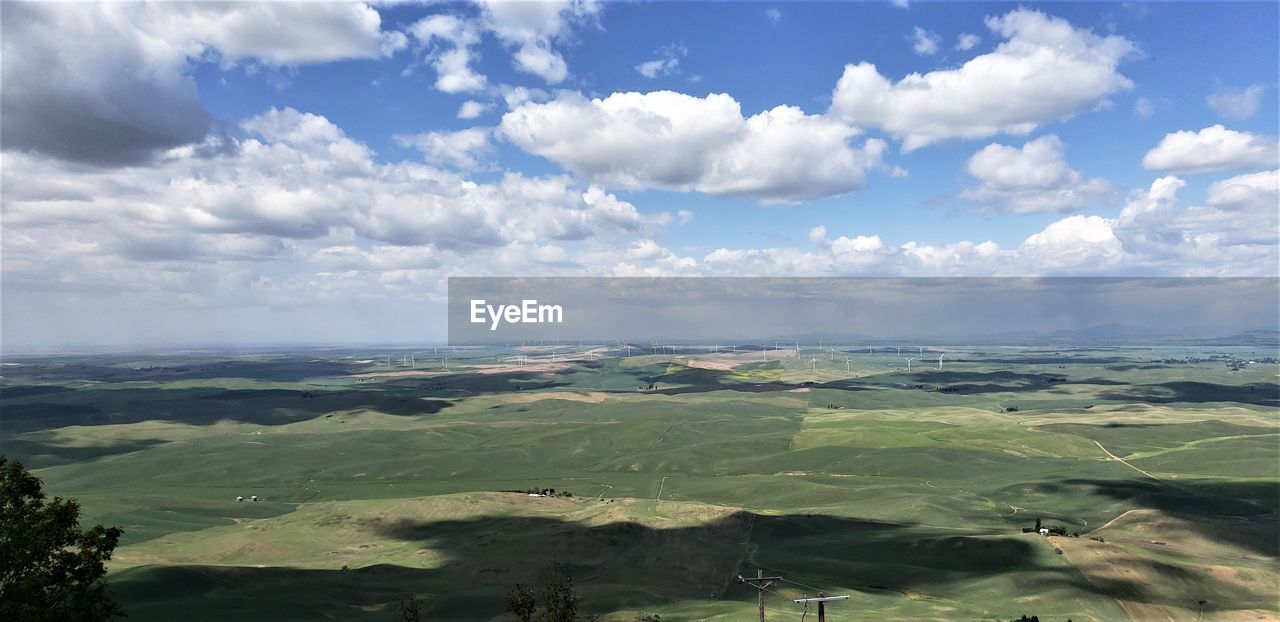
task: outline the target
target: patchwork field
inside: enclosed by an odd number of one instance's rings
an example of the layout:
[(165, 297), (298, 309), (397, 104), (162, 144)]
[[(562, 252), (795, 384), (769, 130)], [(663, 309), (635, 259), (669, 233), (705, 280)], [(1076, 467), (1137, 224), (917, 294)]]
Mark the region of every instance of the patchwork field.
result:
[[(636, 348), (414, 351), (415, 366), (400, 363), (407, 351), (310, 350), (302, 353), (206, 353), (6, 357), (0, 388), (0, 452), (32, 467), (51, 493), (81, 499), (87, 522), (120, 526), (126, 535), (111, 564), (111, 587), (134, 620), (398, 620), (400, 601), (417, 594), (431, 620), (505, 620), (503, 596), (517, 583), (536, 583), (552, 562), (568, 564), (588, 612), (618, 622), (656, 613), (664, 620), (743, 620), (755, 615), (755, 590), (735, 580), (758, 569), (787, 578), (766, 597), (771, 619), (793, 619), (805, 612), (788, 599), (820, 591), (851, 597), (828, 608), (829, 618), (1010, 620), (1027, 613), (1043, 620), (1280, 620), (1280, 377), (1275, 350), (1248, 348), (948, 348), (945, 363), (906, 365), (893, 349), (713, 352), (708, 348)], [(1066, 528), (1066, 537), (1022, 532), (1037, 521)], [(555, 489), (555, 496), (529, 496), (527, 489)]]

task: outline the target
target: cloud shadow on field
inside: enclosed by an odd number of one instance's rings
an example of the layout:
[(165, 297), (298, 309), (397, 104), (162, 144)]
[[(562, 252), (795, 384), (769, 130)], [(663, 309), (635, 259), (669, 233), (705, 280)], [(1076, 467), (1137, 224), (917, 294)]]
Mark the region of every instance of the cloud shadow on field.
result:
[(1268, 406), (1280, 406), (1280, 384), (1274, 383), (1260, 382), (1238, 385), (1228, 385), (1191, 381), (1176, 381), (1151, 385), (1139, 385), (1129, 392), (1112, 392), (1100, 394), (1100, 398), (1109, 400), (1155, 404), (1229, 402)]
[[(412, 592), (421, 595), (430, 619), (487, 620), (503, 614), (505, 593), (518, 582), (537, 586), (545, 569), (554, 562), (566, 565), (582, 595), (586, 612), (641, 611), (685, 600), (753, 602), (755, 591), (736, 583), (735, 577), (760, 567), (830, 592), (900, 593), (913, 599), (949, 599), (977, 609), (1018, 615), (1016, 603), (987, 602), (968, 591), (998, 575), (1046, 590), (1066, 588), (1154, 603), (1166, 598), (1140, 583), (1123, 580), (1088, 583), (1070, 566), (1042, 562), (1053, 557), (1043, 541), (1013, 533), (1006, 535), (970, 535), (923, 526), (869, 521), (823, 515), (760, 515), (739, 510), (703, 524), (663, 529), (627, 521), (591, 525), (545, 517), (489, 516), (458, 520), (384, 519), (363, 524), (370, 535), (412, 544), (429, 553), (422, 568), (378, 565), (348, 570), (189, 566), (135, 568), (114, 576), (112, 586), (136, 620), (161, 620), (195, 601), (212, 618), (252, 617), (285, 620), (341, 619), (382, 620), (394, 617), (399, 600)], [(1165, 564), (1168, 568), (1151, 568), (1165, 575), (1190, 575), (1186, 567)]]
[(1119, 480), (1070, 479), (1057, 483), (1045, 483), (1040, 486), (1049, 494), (1071, 486), (1086, 487), (1089, 493), (1106, 496), (1143, 508), (1156, 510), (1185, 519), (1188, 526), (1206, 538), (1244, 548), (1258, 554), (1273, 557), (1280, 556), (1280, 532), (1275, 529), (1277, 513), (1280, 509), (1280, 482), (1184, 481), (1173, 484), (1145, 479)]
[(22, 462), (28, 468), (35, 469), (94, 460), (108, 456), (140, 451), (153, 446), (164, 444), (164, 441), (152, 440), (115, 441), (85, 446), (73, 446), (51, 442), (19, 438), (0, 438), (0, 454)]
[(449, 401), (427, 398), (421, 393), (379, 390), (375, 388), (352, 390), (253, 389), (200, 388), (101, 388), (79, 389), (41, 396), (35, 399), (0, 401), (0, 427), (9, 435), (68, 426), (87, 426), (136, 423), (157, 420), (194, 425), (210, 425), (223, 421), (269, 425), (281, 425), (310, 419), (337, 411), (370, 410), (398, 416), (418, 416), (434, 414), (452, 405)]
[(819, 515), (762, 516), (740, 510), (700, 525), (660, 529), (629, 521), (587, 525), (548, 517), (488, 516), (462, 520), (383, 520), (364, 524), (372, 536), (416, 544), (444, 561), (432, 569), (382, 565), (348, 570), (295, 570), (283, 568), (210, 567), (136, 568), (113, 578), (113, 587), (135, 620), (164, 619), (180, 601), (198, 602), (227, 619), (241, 607), (254, 607), (274, 619), (387, 619), (395, 610), (373, 614), (373, 606), (402, 599), (409, 593), (423, 594), (430, 619), (488, 620), (504, 612), (503, 595), (518, 582), (536, 586), (551, 563), (565, 563), (582, 593), (584, 608), (591, 613), (651, 608), (685, 600), (752, 600), (754, 594), (735, 583), (748, 548), (759, 551), (760, 563), (767, 568), (782, 567), (830, 578), (811, 579), (824, 587), (924, 591), (946, 589), (947, 585), (1007, 572), (1044, 573), (1070, 581), (1067, 570), (1039, 565), (1033, 544), (1025, 539), (958, 535), (915, 527)]

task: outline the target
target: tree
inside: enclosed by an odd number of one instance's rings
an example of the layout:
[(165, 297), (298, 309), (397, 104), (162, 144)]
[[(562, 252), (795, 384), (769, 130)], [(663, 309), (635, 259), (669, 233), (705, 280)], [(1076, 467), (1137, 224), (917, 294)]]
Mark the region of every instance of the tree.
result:
[(546, 622), (576, 622), (579, 618), (579, 610), (580, 598), (573, 586), (572, 578), (568, 575), (566, 566), (554, 563), (548, 572), (544, 594), (545, 610), (542, 619)]
[(534, 593), (526, 586), (522, 584), (518, 584), (506, 595), (507, 610), (515, 615), (522, 622), (530, 622), (532, 621), (537, 609), (536, 599)]
[(567, 567), (558, 563), (552, 565), (547, 572), (542, 598), (543, 608), (539, 611), (538, 600), (533, 591), (523, 584), (517, 584), (506, 596), (506, 609), (523, 622), (577, 622), (582, 619), (580, 612), (580, 598), (567, 571)]
[(122, 530), (98, 525), (83, 531), (78, 528), (80, 506), (75, 500), (56, 497), (47, 502), (40, 480), (25, 469), (21, 463), (0, 456), (0, 619), (33, 622), (70, 620), (96, 622), (123, 615), (123, 610), (106, 594), (105, 565), (118, 543)]
[(422, 614), (421, 602), (417, 599), (416, 595), (410, 595), (410, 597), (402, 602), (401, 609), (401, 617), (404, 622), (422, 622), (424, 618)]

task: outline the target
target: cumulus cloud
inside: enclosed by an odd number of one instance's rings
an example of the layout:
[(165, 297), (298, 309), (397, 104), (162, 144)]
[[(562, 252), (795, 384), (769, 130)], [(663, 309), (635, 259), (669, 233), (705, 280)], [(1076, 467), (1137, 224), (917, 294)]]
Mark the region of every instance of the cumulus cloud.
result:
[(460, 105), (456, 118), (469, 120), (477, 118), (489, 110), (493, 108), (493, 104), (481, 102), (473, 100), (467, 100)]
[(1264, 86), (1260, 84), (1255, 84), (1244, 88), (1220, 88), (1206, 98), (1206, 104), (1224, 118), (1230, 120), (1244, 120), (1253, 116), (1258, 110), (1261, 97), (1264, 91)]
[(1134, 195), (1114, 223), (1116, 234), (1142, 261), (1156, 265), (1181, 265), (1187, 275), (1274, 275), (1280, 249), (1280, 213), (1275, 209), (1280, 196), (1280, 171), (1267, 171), (1220, 180), (1211, 185), (1205, 205), (1179, 209), (1177, 196), (1186, 183), (1178, 177), (1168, 176), (1156, 180), (1148, 191)]
[(428, 16), (413, 24), (408, 30), (425, 50), (425, 58), (437, 73), (436, 88), (447, 93), (473, 93), (483, 91), (488, 83), (487, 77), (472, 67), (479, 57), (475, 50), (487, 32), (513, 50), (512, 61), (517, 70), (538, 76), (550, 84), (559, 84), (569, 77), (568, 64), (554, 46), (570, 41), (576, 28), (595, 22), (601, 9), (594, 0), (555, 0), (531, 2), (508, 0), (475, 0), (479, 6), (479, 15), (474, 17), (444, 13)]
[(1280, 192), (1280, 171), (1274, 170), (1242, 175), (1214, 182), (1208, 192), (1207, 204), (1211, 206), (1236, 206), (1241, 205), (1259, 207), (1273, 207), (1277, 205), (1275, 199)]
[(427, 58), (437, 73), (436, 88), (446, 93), (478, 92), (487, 85), (487, 77), (471, 69), (474, 53), (472, 48), (480, 42), (481, 32), (478, 24), (471, 20), (447, 14), (435, 14), (413, 23), (408, 30), (421, 44), (428, 47)]
[(875, 65), (866, 62), (846, 66), (832, 96), (831, 114), (851, 124), (879, 128), (902, 138), (904, 152), (949, 138), (982, 138), (1000, 133), (1027, 134), (1042, 124), (1062, 120), (1106, 104), (1109, 96), (1132, 87), (1132, 82), (1118, 72), (1119, 64), (1137, 50), (1133, 43), (1119, 35), (1101, 36), (1073, 26), (1067, 20), (1020, 8), (1005, 15), (986, 19), (988, 28), (1005, 40), (992, 52), (975, 57), (958, 68), (910, 74), (896, 83), (879, 73)]
[(935, 33), (926, 30), (918, 26), (914, 28), (913, 34), (907, 38), (912, 44), (913, 51), (918, 55), (933, 55), (938, 51), (941, 41), (941, 37)]
[(684, 57), (687, 53), (687, 49), (683, 44), (672, 43), (655, 50), (656, 58), (642, 63), (635, 67), (636, 71), (645, 77), (651, 79), (659, 76), (679, 73), (680, 58)]
[(879, 164), (885, 143), (872, 138), (856, 149), (848, 144), (858, 130), (822, 115), (808, 115), (795, 107), (781, 106), (744, 118), (738, 102), (726, 94), (713, 94), (700, 98), (670, 91), (615, 93), (603, 99), (588, 99), (578, 93), (565, 93), (546, 103), (527, 102), (512, 109), (502, 118), (501, 131), (512, 142), (531, 153), (543, 156), (594, 182), (630, 188), (660, 188), (697, 191), (726, 196), (752, 196), (768, 202), (792, 202), (837, 195), (853, 191), (862, 184), (867, 169)]
[(777, 25), (783, 18), (782, 12), (776, 8), (772, 7), (767, 9), (766, 9), (764, 13), (766, 17), (772, 25)]
[(214, 59), (226, 67), (241, 63), (289, 66), (351, 58), (375, 58), (389, 55), (406, 44), (401, 33), (382, 31), (378, 12), (362, 3), (307, 5), (285, 3), (247, 4), (16, 3), (6, 7), (2, 22), (4, 90), (0, 96), (0, 127), (7, 150), (28, 150), (76, 161), (102, 165), (138, 164), (166, 149), (200, 141), (210, 129), (211, 117), (199, 100), (194, 81), (187, 75), (193, 63)]
[(1134, 107), (1135, 114), (1144, 117), (1148, 117), (1154, 114), (1156, 107), (1155, 103), (1147, 97), (1140, 97), (1135, 100)]
[(555, 0), (536, 2), (526, 2), (506, 0), (479, 0), (483, 11), (485, 24), (500, 40), (516, 48), (513, 58), (514, 64), (518, 70), (538, 76), (550, 84), (562, 83), (569, 75), (568, 67), (561, 54), (552, 47), (567, 38), (576, 26), (591, 23), (597, 18), (601, 6), (593, 0)]
[(914, 275), (999, 276), (1160, 274), (1172, 276), (1275, 276), (1280, 255), (1280, 213), (1275, 209), (1280, 196), (1280, 170), (1231, 177), (1211, 184), (1204, 206), (1179, 207), (1178, 195), (1186, 183), (1172, 175), (1156, 179), (1149, 188), (1132, 194), (1116, 219), (1095, 215), (1069, 215), (1032, 233), (1016, 245), (1005, 249), (992, 241), (976, 242), (966, 240), (937, 244), (908, 241), (894, 246), (876, 235), (864, 233), (832, 236), (825, 225), (814, 226), (807, 235), (811, 248), (719, 248), (705, 255), (697, 269), (700, 273), (718, 275)]
[(1074, 215), (1052, 223), (1043, 230), (1028, 237), (1019, 248), (1019, 255), (1043, 271), (1053, 272), (1091, 266), (1094, 270), (1109, 267), (1119, 262), (1124, 257), (1124, 248), (1107, 220), (1099, 216)]
[(970, 158), (967, 164), (968, 173), (982, 183), (979, 187), (963, 191), (961, 196), (995, 210), (1017, 213), (1058, 212), (1073, 211), (1092, 201), (1103, 199), (1111, 190), (1110, 184), (1101, 178), (1087, 178), (1069, 166), (1065, 159), (1061, 140), (1056, 135), (1047, 135), (1025, 143), (1021, 149), (995, 143), (988, 145)]
[(970, 33), (961, 33), (957, 38), (955, 49), (961, 51), (967, 51), (977, 46), (981, 41), (981, 37), (978, 35)]
[(1256, 168), (1273, 165), (1277, 162), (1278, 150), (1276, 138), (1256, 135), (1251, 133), (1227, 129), (1220, 124), (1205, 128), (1197, 132), (1186, 130), (1167, 134), (1156, 147), (1147, 152), (1143, 159), (1143, 166), (1149, 170), (1182, 173), (1194, 173), (1224, 170)]
[[(120, 255), (159, 255), (176, 260), (202, 248), (187, 241), (202, 238), (210, 253), (217, 249), (207, 240), (264, 238), (287, 246), (345, 235), (384, 244), (429, 246), (439, 251), (463, 253), (515, 244), (545, 243), (549, 240), (582, 240), (604, 232), (640, 233), (647, 223), (634, 206), (596, 187), (579, 188), (564, 176), (532, 178), (510, 172), (494, 183), (478, 184), (456, 174), (414, 163), (379, 164), (370, 150), (323, 117), (287, 109), (272, 109), (241, 124), (245, 135), (235, 151), (209, 157), (195, 157), (193, 147), (174, 150), (150, 169), (131, 169), (128, 174), (78, 171), (67, 183), (68, 169), (53, 159), (23, 155), (5, 158), (4, 182), (8, 188), (21, 178), (23, 192), (5, 196), (5, 225), (31, 234), (73, 231), (101, 249), (133, 249)], [(277, 249), (279, 245), (241, 245), (234, 247), (237, 254)]]
[(410, 135), (397, 135), (395, 139), (399, 145), (421, 150), (425, 160), (431, 163), (455, 167), (462, 169), (476, 169), (482, 167), (485, 159), (492, 149), (489, 139), (489, 130), (485, 128), (471, 128), (452, 132), (429, 132)]

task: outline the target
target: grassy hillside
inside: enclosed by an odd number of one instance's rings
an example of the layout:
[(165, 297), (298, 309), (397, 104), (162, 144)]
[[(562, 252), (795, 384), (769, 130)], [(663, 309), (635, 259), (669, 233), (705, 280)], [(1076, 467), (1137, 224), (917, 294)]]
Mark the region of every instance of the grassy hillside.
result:
[[(695, 351), (627, 356), (621, 351), (523, 351), (530, 364), (514, 365), (508, 351), (450, 352), (449, 371), (419, 351), (419, 369), (399, 365), (401, 352), (328, 352), (320, 356), (103, 356), (19, 359), (0, 378), (0, 451), (34, 466), (50, 492), (82, 500), (87, 521), (122, 526), (126, 536), (112, 563), (112, 585), (135, 620), (236, 620), (395, 619), (399, 600), (417, 593), (433, 619), (501, 619), (504, 593), (518, 582), (535, 582), (552, 561), (569, 565), (591, 613), (629, 622), (640, 612), (660, 613), (664, 620), (743, 619), (753, 612), (755, 591), (733, 580), (758, 568), (789, 578), (768, 599), (778, 619), (803, 613), (787, 599), (820, 591), (850, 595), (830, 613), (860, 618), (1007, 619), (1028, 613), (1043, 619), (1278, 618), (1280, 539), (1280, 388), (1275, 365), (1253, 365), (1234, 373), (1221, 363), (1165, 364), (1161, 351), (1112, 349), (1064, 354), (1011, 347), (950, 351), (942, 370), (927, 365), (908, 373), (897, 356), (847, 353), (762, 356)], [(1038, 517), (1081, 537), (1022, 534)], [(528, 497), (526, 488), (553, 488), (574, 496)]]

